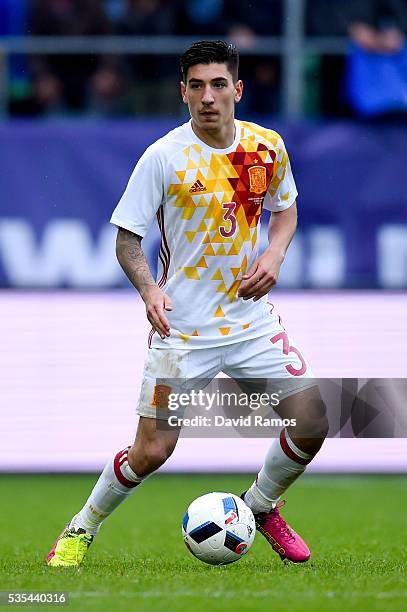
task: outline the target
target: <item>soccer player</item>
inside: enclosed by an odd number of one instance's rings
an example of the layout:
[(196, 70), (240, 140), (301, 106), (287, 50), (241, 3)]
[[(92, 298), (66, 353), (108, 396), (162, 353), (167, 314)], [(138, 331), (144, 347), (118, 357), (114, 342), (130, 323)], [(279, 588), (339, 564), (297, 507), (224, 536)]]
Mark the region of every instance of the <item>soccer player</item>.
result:
[[(108, 462), (84, 506), (70, 521), (54, 545), (47, 558), (50, 566), (77, 566), (82, 562), (103, 521), (136, 490), (147, 476), (159, 468), (174, 451), (180, 429), (159, 427), (157, 419), (166, 418), (157, 402), (159, 378), (211, 379), (221, 371), (234, 378), (277, 379), (284, 382), (282, 400), (276, 410), (284, 418), (296, 418), (296, 425), (283, 429), (279, 438), (272, 442), (260, 472), (243, 497), (255, 515), (257, 527), (281, 558), (297, 562), (307, 561), (311, 553), (304, 541), (284, 520), (279, 512), (281, 495), (303, 472), (320, 448), (327, 431), (327, 423), (319, 393), (308, 364), (267, 301), (267, 295), (277, 281), (281, 264), (296, 228), (297, 219), (296, 200), (297, 193), (283, 139), (275, 132), (252, 123), (235, 119), (235, 105), (242, 98), (243, 84), (238, 77), (238, 54), (235, 47), (222, 41), (194, 43), (181, 57), (181, 95), (190, 112), (191, 120), (170, 132), (147, 149), (137, 164), (125, 191), (112, 216), (111, 222), (118, 227), (117, 257), (126, 274), (145, 302), (147, 317), (152, 327), (138, 406), (139, 421), (135, 444), (120, 451)], [(153, 279), (142, 249), (142, 240), (155, 215), (162, 234), (157, 282)], [(263, 207), (272, 212), (269, 227), (269, 247), (260, 255), (258, 251), (260, 218)]]

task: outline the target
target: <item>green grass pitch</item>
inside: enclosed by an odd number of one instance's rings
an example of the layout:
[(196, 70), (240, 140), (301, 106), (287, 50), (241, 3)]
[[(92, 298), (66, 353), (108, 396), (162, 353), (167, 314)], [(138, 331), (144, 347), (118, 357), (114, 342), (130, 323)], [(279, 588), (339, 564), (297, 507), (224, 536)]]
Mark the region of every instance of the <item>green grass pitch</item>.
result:
[(1, 547), (0, 590), (69, 591), (70, 597), (69, 610), (204, 611), (267, 610), (288, 612), (407, 610), (406, 533), (407, 483), (405, 478), (394, 476), (303, 476), (288, 492), (284, 516), (304, 537), (312, 549), (312, 559), (305, 565), (283, 564), (259, 533), (250, 552), (238, 562), (225, 567), (210, 567), (196, 560), (187, 550), (181, 538), (181, 521), (187, 505), (197, 496), (213, 490), (231, 491), (238, 494), (251, 483), (248, 475), (160, 475), (151, 478), (107, 520), (90, 550), (87, 563), (79, 569), (46, 568), (44, 558), (63, 525), (82, 504), (95, 480), (95, 475), (4, 475), (0, 477), (0, 509)]

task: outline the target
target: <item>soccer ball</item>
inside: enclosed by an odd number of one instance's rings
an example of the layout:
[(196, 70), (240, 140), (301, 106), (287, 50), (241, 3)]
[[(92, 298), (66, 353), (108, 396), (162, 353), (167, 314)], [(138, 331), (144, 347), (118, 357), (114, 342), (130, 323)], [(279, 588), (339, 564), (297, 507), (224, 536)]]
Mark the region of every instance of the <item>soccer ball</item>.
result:
[(192, 554), (203, 562), (213, 565), (219, 565), (231, 563), (239, 559), (248, 552), (254, 540), (256, 530), (254, 517), (251, 510), (242, 499), (230, 493), (212, 492), (195, 499), (190, 505), (185, 513), (182, 525), (182, 532), (185, 544)]

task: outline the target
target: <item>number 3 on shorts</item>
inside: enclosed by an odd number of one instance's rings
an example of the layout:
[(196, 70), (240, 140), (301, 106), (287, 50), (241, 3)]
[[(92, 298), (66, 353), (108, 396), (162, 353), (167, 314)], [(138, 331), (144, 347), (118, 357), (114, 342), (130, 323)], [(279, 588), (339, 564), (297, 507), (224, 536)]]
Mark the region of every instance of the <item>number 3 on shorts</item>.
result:
[(285, 355), (289, 355), (289, 353), (295, 353), (301, 362), (301, 366), (298, 370), (291, 364), (285, 366), (286, 370), (293, 376), (302, 376), (307, 371), (307, 366), (305, 361), (299, 350), (295, 347), (289, 344), (288, 336), (286, 332), (281, 332), (271, 338), (270, 341), (274, 344), (282, 340), (283, 344), (282, 350)]
[(227, 238), (233, 236), (236, 230), (237, 224), (237, 220), (234, 214), (234, 211), (236, 207), (236, 202), (229, 202), (227, 203), (223, 203), (222, 207), (225, 211), (223, 217), (223, 221), (230, 222), (229, 229), (226, 229), (224, 225), (220, 225), (219, 231), (222, 237)]

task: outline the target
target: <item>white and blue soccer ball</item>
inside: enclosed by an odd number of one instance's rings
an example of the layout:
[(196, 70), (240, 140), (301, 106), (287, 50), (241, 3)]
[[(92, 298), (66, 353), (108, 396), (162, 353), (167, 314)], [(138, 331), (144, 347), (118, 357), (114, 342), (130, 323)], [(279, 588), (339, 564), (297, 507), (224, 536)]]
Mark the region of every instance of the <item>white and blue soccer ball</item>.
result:
[(185, 544), (192, 554), (203, 562), (213, 565), (219, 565), (231, 563), (238, 560), (247, 553), (254, 541), (256, 530), (254, 517), (252, 511), (241, 498), (230, 493), (212, 492), (197, 498), (189, 506), (182, 523), (182, 532)]

